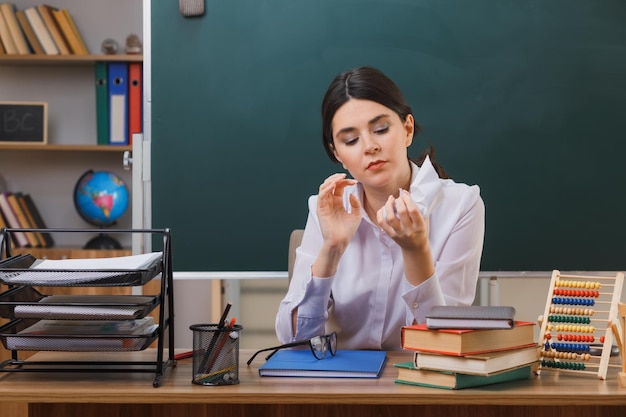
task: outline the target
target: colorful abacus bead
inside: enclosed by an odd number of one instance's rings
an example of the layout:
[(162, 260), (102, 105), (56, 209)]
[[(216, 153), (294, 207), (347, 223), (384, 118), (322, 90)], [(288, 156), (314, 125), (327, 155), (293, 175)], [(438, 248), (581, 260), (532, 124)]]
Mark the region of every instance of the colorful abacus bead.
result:
[(540, 364), (544, 367), (562, 369), (581, 370), (585, 370), (585, 364), (577, 362), (558, 361), (550, 361), (542, 360)]

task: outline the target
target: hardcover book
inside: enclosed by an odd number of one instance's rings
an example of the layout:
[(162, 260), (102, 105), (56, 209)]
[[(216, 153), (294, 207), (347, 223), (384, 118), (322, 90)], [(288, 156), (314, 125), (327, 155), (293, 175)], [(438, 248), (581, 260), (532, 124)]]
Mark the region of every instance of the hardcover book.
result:
[(16, 10), (16, 17), (27, 40), (29, 45), (32, 50), (34, 54), (45, 54), (43, 47), (40, 42), (23, 10)]
[(426, 323), (428, 328), (435, 329), (447, 328), (458, 329), (480, 329), (503, 328), (510, 328), (514, 326), (515, 309), (510, 306), (434, 306), (426, 317)]
[(338, 350), (334, 356), (327, 355), (324, 359), (319, 360), (314, 357), (309, 349), (290, 350), (286, 349), (279, 351), (259, 368), (259, 376), (290, 377), (314, 377), (337, 378), (379, 378), (386, 361), (386, 352), (369, 350)]
[(14, 42), (8, 25), (6, 21), (3, 16), (1, 9), (0, 10), (0, 41), (3, 45), (6, 54), (9, 55), (18, 54), (17, 48)]
[(13, 4), (5, 2), (6, 3), (0, 3), (0, 13), (4, 15), (4, 19), (18, 54), (25, 55), (30, 54), (30, 50), (20, 26), (15, 13), (15, 7)]
[(58, 9), (52, 9), (52, 14), (62, 35), (66, 41), (71, 53), (78, 55), (87, 55), (88, 51), (83, 48), (84, 42), (80, 38), (80, 34), (74, 30), (74, 28), (68, 19), (69, 13), (66, 8), (62, 10)]
[(461, 389), (489, 385), (512, 381), (528, 379), (531, 373), (532, 366), (525, 366), (508, 370), (489, 376), (482, 376), (451, 372), (416, 369), (411, 361), (394, 364), (398, 369), (398, 377), (395, 382), (398, 383), (448, 389)]
[(24, 12), (44, 51), (48, 55), (58, 55), (59, 51), (38, 10), (36, 6), (34, 6), (24, 10)]
[[(29, 221), (26, 213), (19, 202), (19, 197), (20, 199), (22, 193), (18, 192), (7, 195), (7, 199), (18, 221), (20, 228), (31, 228), (32, 226)], [(39, 246), (39, 242), (34, 232), (23, 232), (26, 237), (28, 241), (28, 246), (35, 247)]]
[(538, 346), (532, 346), (530, 347), (478, 354), (462, 356), (445, 355), (429, 352), (424, 352), (416, 351), (414, 354), (414, 366), (419, 369), (435, 370), (453, 372), (476, 375), (488, 376), (505, 370), (535, 363), (539, 360), (539, 355)]
[[(27, 204), (24, 195), (20, 192), (13, 194), (16, 198), (18, 204), (24, 214), (26, 221), (30, 228), (37, 228), (37, 224), (34, 219), (32, 214)], [(47, 246), (45, 240), (40, 232), (31, 232), (35, 238), (35, 242), (34, 246), (41, 247)]]
[[(0, 195), (0, 210), (4, 217), (6, 223), (10, 228), (14, 228), (18, 229), (21, 228), (18, 217), (14, 212), (8, 198), (12, 194), (9, 192), (2, 192)], [(12, 231), (11, 235), (14, 240), (17, 247), (25, 247), (29, 246), (29, 241), (24, 232), (17, 230), (13, 232)]]
[(53, 12), (55, 8), (49, 5), (44, 4), (36, 6), (42, 19), (58, 50), (61, 55), (67, 55), (71, 54), (69, 47), (54, 17)]
[(67, 9), (65, 7), (62, 11), (70, 25), (73, 31), (77, 36), (80, 44), (80, 48), (84, 51), (85, 54), (89, 54), (89, 51), (83, 37), (82, 37), (74, 20)]
[(429, 329), (425, 323), (409, 326), (404, 326), (401, 331), (401, 339), (403, 349), (425, 351), (458, 356), (533, 346), (535, 345), (534, 338), (534, 327), (535, 323), (531, 322), (516, 321), (514, 327), (510, 329), (482, 329), (478, 330), (468, 329)]
[[(33, 221), (34, 227), (41, 229), (45, 229), (47, 228), (46, 224), (33, 199), (30, 194), (22, 194), (23, 201), (29, 212), (32, 217)], [(50, 233), (41, 232), (40, 236), (43, 240), (43, 247), (50, 247), (54, 246), (54, 239)]]

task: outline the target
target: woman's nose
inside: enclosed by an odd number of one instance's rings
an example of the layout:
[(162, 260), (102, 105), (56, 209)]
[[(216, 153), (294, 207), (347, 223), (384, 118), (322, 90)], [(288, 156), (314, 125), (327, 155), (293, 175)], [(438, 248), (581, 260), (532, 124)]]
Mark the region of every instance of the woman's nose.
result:
[(374, 153), (379, 151), (380, 147), (376, 141), (370, 138), (366, 138), (366, 143), (365, 152), (369, 154), (370, 153)]

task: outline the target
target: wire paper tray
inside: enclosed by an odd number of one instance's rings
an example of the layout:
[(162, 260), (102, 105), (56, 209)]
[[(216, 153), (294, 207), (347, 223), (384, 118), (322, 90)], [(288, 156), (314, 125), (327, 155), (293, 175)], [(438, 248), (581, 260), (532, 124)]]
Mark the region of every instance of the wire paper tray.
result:
[[(154, 372), (153, 387), (159, 387), (165, 370), (176, 365), (174, 356), (173, 285), (171, 233), (170, 229), (116, 229), (117, 232), (162, 239), (161, 251), (135, 255), (104, 258), (96, 256), (83, 259), (36, 259), (30, 254), (12, 255), (12, 233), (19, 231), (50, 233), (100, 233), (98, 229), (18, 229), (0, 228), (0, 283), (8, 285), (10, 289), (0, 295), (0, 317), (12, 319), (9, 323), (0, 326), (0, 343), (11, 352), (11, 358), (0, 363), (0, 372), (57, 372), (67, 370), (89, 372)], [(104, 360), (100, 362), (82, 361), (78, 358), (70, 360), (40, 361), (20, 358), (20, 351), (105, 352), (125, 352), (145, 350), (154, 344), (158, 345), (155, 361), (118, 361)], [(45, 287), (107, 287), (142, 286), (157, 277), (161, 277), (159, 294), (142, 296), (90, 294), (46, 295)], [(155, 324), (149, 313), (156, 309), (160, 324)], [(168, 340), (167, 357), (164, 351), (167, 336)]]
[(139, 319), (144, 317), (154, 309), (159, 303), (159, 296), (107, 295), (44, 295), (32, 287), (17, 287), (0, 294), (0, 316), (11, 319), (20, 318), (49, 319), (100, 320), (118, 320)]
[(27, 333), (29, 334), (19, 334), (24, 330), (35, 324), (38, 320), (25, 320), (19, 319), (10, 322), (0, 328), (0, 339), (5, 348), (9, 350), (36, 351), (108, 352), (121, 351), (137, 351), (146, 349), (156, 338), (158, 333), (158, 325), (151, 325), (144, 334), (130, 335), (106, 334), (62, 334), (46, 335)]
[(139, 269), (112, 269), (108, 270), (96, 269), (70, 269), (72, 270), (54, 269), (14, 268), (0, 267), (0, 282), (7, 285), (17, 285), (60, 286), (70, 286), (74, 287), (83, 286), (139, 286), (144, 285), (162, 272), (162, 264), (161, 259), (156, 259), (150, 265), (145, 268)]

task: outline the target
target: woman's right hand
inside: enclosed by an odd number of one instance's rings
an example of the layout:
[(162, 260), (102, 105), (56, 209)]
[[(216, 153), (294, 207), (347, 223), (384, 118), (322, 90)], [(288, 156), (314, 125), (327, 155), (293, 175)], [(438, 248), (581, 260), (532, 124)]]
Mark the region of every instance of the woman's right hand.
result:
[(345, 187), (357, 184), (356, 180), (346, 178), (346, 173), (338, 173), (330, 176), (320, 185), (319, 189), (317, 205), (317, 213), (323, 238), (326, 245), (333, 247), (340, 246), (344, 248), (354, 235), (361, 221), (361, 215), (360, 204), (356, 195), (350, 194), (350, 201), (351, 209), (349, 213), (344, 206), (343, 197)]

